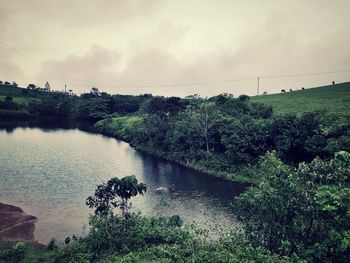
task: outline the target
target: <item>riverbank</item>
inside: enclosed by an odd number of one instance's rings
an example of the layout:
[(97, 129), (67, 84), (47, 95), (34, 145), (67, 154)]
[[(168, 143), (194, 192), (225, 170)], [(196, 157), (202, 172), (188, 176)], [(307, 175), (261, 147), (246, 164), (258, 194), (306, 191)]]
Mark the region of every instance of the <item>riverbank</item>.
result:
[(46, 246), (35, 240), (34, 232), (35, 230), (35, 225), (37, 218), (31, 215), (27, 215), (21, 208), (8, 204), (0, 203), (0, 242), (9, 242), (13, 244), (20, 242), (26, 243), (36, 248), (42, 248)]
[(252, 174), (250, 166), (246, 168), (236, 172), (215, 171), (199, 165), (200, 164), (184, 162), (166, 153), (157, 151), (153, 148), (134, 144), (130, 135), (132, 133), (133, 127), (137, 122), (141, 120), (141, 116), (123, 116), (114, 118), (105, 119), (95, 123), (88, 131), (92, 132), (117, 139), (129, 143), (131, 147), (143, 153), (172, 162), (185, 167), (208, 175), (213, 177), (222, 178), (231, 181), (241, 183), (253, 184), (257, 182), (250, 176), (246, 176)]
[[(252, 184), (256, 183), (256, 181), (250, 177), (245, 176), (242, 174), (251, 174), (248, 172), (249, 168), (248, 168), (243, 172), (239, 173), (241, 172), (234, 173), (230, 172), (218, 171), (210, 170), (204, 167), (197, 165), (193, 163), (186, 163), (178, 160), (169, 156), (165, 153), (161, 153), (157, 151), (155, 151), (151, 148), (144, 147), (132, 144), (133, 143), (127, 142), (131, 145), (130, 146), (139, 151), (143, 153), (175, 163), (182, 166), (205, 174), (210, 176), (224, 179), (229, 181), (241, 183), (246, 184)], [(116, 137), (116, 139), (120, 139), (118, 138)]]
[(133, 144), (131, 141), (132, 139), (130, 135), (134, 124), (142, 118), (138, 116), (129, 115), (131, 116), (122, 116), (118, 118), (123, 121), (120, 123), (109, 125), (100, 125), (109, 119), (105, 119), (94, 124), (75, 121), (71, 121), (62, 122), (62, 119), (59, 123), (40, 121), (18, 121), (14, 120), (12, 121), (0, 122), (0, 128), (3, 128), (11, 132), (17, 127), (39, 127), (56, 129), (54, 128), (72, 129), (77, 128), (84, 131), (99, 134), (129, 143), (131, 147), (143, 153), (168, 161), (175, 163), (182, 166), (208, 175), (213, 177), (222, 178), (231, 181), (241, 183), (254, 184), (255, 180), (245, 174), (250, 174), (249, 168), (234, 173), (230, 172), (210, 170), (195, 163), (187, 163), (172, 157), (165, 153), (159, 152), (151, 148)]

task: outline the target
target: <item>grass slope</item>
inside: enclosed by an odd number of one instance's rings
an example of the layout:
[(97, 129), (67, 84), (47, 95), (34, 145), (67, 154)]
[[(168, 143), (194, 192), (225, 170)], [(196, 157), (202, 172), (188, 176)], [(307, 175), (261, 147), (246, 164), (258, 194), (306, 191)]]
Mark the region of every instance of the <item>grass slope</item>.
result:
[(4, 101), (7, 96), (13, 97), (13, 101), (18, 104), (23, 105), (27, 105), (32, 102), (37, 102), (41, 100), (37, 98), (28, 97), (23, 95), (23, 90), (25, 90), (25, 89), (13, 86), (14, 85), (0, 85), (0, 101)]
[(251, 101), (263, 103), (273, 106), (275, 114), (280, 114), (293, 113), (300, 114), (304, 112), (319, 110), (324, 110), (330, 113), (334, 113), (337, 115), (345, 117), (350, 116), (350, 82), (347, 82), (338, 84), (314, 88), (291, 92), (261, 96), (257, 96), (251, 97)]

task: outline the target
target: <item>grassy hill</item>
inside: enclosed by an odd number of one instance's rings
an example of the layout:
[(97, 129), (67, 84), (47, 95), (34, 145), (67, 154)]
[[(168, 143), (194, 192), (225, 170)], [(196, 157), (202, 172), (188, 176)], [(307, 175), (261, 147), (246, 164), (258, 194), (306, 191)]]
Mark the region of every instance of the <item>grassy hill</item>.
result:
[(26, 91), (25, 89), (11, 85), (0, 85), (0, 101), (4, 101), (7, 96), (13, 97), (13, 101), (18, 104), (25, 105), (27, 105), (32, 102), (36, 102), (40, 101), (40, 99), (26, 96), (25, 97), (23, 92)]
[(251, 101), (264, 103), (273, 106), (275, 114), (295, 113), (300, 114), (304, 112), (318, 110), (324, 110), (331, 113), (334, 113), (340, 116), (350, 116), (350, 82), (342, 83), (328, 86), (318, 87), (292, 92), (251, 97)]
[[(300, 114), (307, 111), (324, 110), (328, 112), (337, 114), (337, 115), (346, 117), (350, 115), (350, 82), (347, 82), (339, 84), (313, 88), (291, 92), (251, 97), (251, 102), (259, 102), (273, 106), (275, 114), (295, 113)], [(26, 104), (39, 99), (27, 97), (23, 97), (23, 89), (12, 85), (0, 85), (0, 101), (4, 100), (6, 96), (12, 96), (15, 102), (21, 104)]]

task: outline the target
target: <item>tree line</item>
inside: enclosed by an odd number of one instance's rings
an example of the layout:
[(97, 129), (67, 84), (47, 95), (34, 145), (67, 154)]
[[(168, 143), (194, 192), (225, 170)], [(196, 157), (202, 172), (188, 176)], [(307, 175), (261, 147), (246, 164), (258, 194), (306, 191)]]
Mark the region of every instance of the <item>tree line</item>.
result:
[[(92, 123), (105, 118), (111, 114), (131, 114), (138, 111), (142, 102), (148, 99), (149, 95), (132, 96), (130, 95), (111, 95), (103, 92), (101, 93), (93, 90), (89, 93), (83, 94), (80, 96), (70, 93), (60, 92), (46, 92), (39, 89), (24, 89), (18, 88), (19, 92), (14, 93), (14, 95), (8, 94), (4, 101), (0, 101), (0, 116), (4, 119), (39, 119), (43, 120), (48, 119), (54, 120), (56, 119), (65, 120), (69, 119), (71, 120), (86, 121)], [(21, 98), (21, 103), (16, 102), (16, 98)], [(0, 95), (2, 94), (0, 88)]]
[[(331, 158), (337, 152), (341, 150), (350, 150), (350, 122), (337, 116), (320, 112), (307, 112), (299, 116), (294, 114), (279, 115), (273, 114), (272, 107), (259, 103), (250, 102), (249, 97), (245, 95), (235, 98), (226, 94), (222, 94), (208, 99), (189, 99), (153, 97), (143, 103), (138, 113), (142, 118), (135, 123), (127, 139), (136, 147), (184, 164), (208, 170), (234, 172), (250, 165), (255, 165), (261, 156), (270, 151), (275, 151), (278, 157), (286, 163), (292, 165), (296, 165), (303, 161), (310, 162), (317, 156), (324, 159)], [(107, 118), (96, 125), (99, 131), (107, 133), (113, 131), (113, 125), (109, 125), (116, 120), (112, 118)]]
[[(277, 156), (288, 164), (296, 165), (303, 161), (309, 162), (317, 156), (324, 158), (331, 158), (337, 151), (344, 150), (350, 151), (350, 120), (321, 112), (306, 112), (300, 116), (293, 114), (278, 115), (273, 113), (273, 108), (264, 104), (251, 102), (249, 96), (243, 95), (236, 98), (229, 94), (222, 94), (206, 99), (201, 98), (197, 95), (190, 96), (185, 98), (171, 97), (167, 98), (146, 94), (137, 96), (125, 95), (111, 95), (93, 88), (90, 93), (86, 93), (79, 96), (62, 93), (43, 92), (38, 90), (22, 89), (21, 103), (16, 101), (17, 97), (7, 96), (0, 104), (0, 116), (4, 119), (31, 119), (76, 120), (94, 124), (97, 131), (126, 139), (136, 147), (184, 164), (190, 166), (208, 170), (234, 172), (243, 167), (256, 164), (259, 158), (269, 151), (276, 151)], [(138, 116), (137, 120), (128, 125), (128, 135), (120, 134), (115, 124), (118, 116)], [(129, 121), (127, 117), (122, 121)]]

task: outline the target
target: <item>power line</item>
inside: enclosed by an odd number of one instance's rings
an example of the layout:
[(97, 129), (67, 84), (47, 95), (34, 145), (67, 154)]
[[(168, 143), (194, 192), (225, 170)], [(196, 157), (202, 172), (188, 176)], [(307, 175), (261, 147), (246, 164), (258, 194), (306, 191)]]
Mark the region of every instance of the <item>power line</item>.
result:
[(86, 84), (80, 85), (74, 84), (71, 86), (78, 86), (82, 87), (87, 86), (105, 87), (126, 88), (132, 88), (155, 87), (172, 87), (189, 86), (193, 86), (213, 84), (228, 83), (249, 80), (257, 79), (258, 83), (257, 85), (259, 90), (259, 80), (263, 79), (276, 78), (285, 78), (303, 76), (322, 75), (339, 73), (350, 72), (350, 69), (346, 69), (344, 70), (332, 71), (324, 72), (302, 73), (291, 74), (279, 75), (261, 75), (257, 77), (251, 77), (232, 79), (223, 80), (205, 81), (196, 82), (178, 83), (151, 84), (119, 84), (121, 83), (115, 84), (104, 84), (100, 85), (96, 84)]
[[(206, 81), (191, 82), (173, 83), (168, 83), (158, 84), (160, 83), (152, 84), (123, 84), (119, 83), (113, 84), (100, 84), (102, 85), (94, 84), (71, 84), (70, 86), (82, 87), (95, 86), (103, 88), (103, 87), (126, 88), (141, 88), (164, 87), (172, 87), (191, 86), (206, 85), (213, 84), (228, 83), (249, 80), (257, 79), (258, 83), (257, 84), (257, 91), (259, 94), (259, 80), (273, 78), (284, 78), (304, 76), (322, 75), (339, 73), (350, 72), (350, 69), (346, 69), (344, 70), (332, 71), (324, 72), (302, 73), (287, 74), (281, 75), (259, 75), (259, 76), (231, 79), (222, 80)], [(1, 40), (0, 39), (0, 44), (8, 48), (14, 52), (19, 56), (26, 58), (25, 56), (12, 47)], [(38, 64), (37, 64), (41, 69), (50, 74), (56, 78), (66, 84), (66, 81), (59, 77), (57, 75)]]
[(326, 72), (322, 72), (304, 73), (293, 74), (279, 75), (270, 75), (260, 76), (260, 78), (285, 78), (292, 77), (307, 76), (318, 75), (322, 75), (338, 73), (350, 72), (350, 69), (344, 69), (346, 70), (330, 71)]
[(72, 84), (72, 86), (89, 86), (106, 87), (127, 88), (133, 87), (137, 88), (144, 87), (170, 87), (191, 86), (196, 86), (200, 85), (213, 84), (226, 83), (239, 81), (256, 79), (256, 77), (249, 77), (245, 78), (233, 79), (222, 80), (208, 81), (194, 82), (178, 83), (174, 83), (154, 84), (104, 84), (100, 85), (96, 84), (87, 84), (82, 85)]

